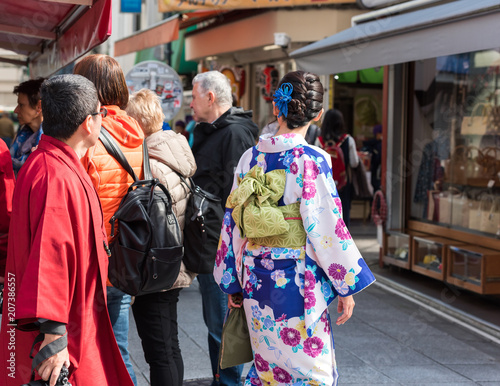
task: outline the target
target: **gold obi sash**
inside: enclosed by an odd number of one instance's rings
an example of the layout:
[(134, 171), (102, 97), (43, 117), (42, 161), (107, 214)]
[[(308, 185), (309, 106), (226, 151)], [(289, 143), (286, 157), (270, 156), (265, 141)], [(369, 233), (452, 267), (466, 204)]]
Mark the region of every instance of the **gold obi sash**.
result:
[(286, 179), (286, 170), (273, 170), (265, 174), (261, 166), (254, 166), (239, 182), (238, 188), (234, 190), (228, 198), (226, 206), (233, 209), (232, 216), (240, 231), (241, 236), (256, 244), (270, 247), (287, 248), (297, 248), (306, 245), (306, 233), (304, 229), (300, 212), (300, 202), (284, 206), (277, 206), (279, 199), (283, 196)]

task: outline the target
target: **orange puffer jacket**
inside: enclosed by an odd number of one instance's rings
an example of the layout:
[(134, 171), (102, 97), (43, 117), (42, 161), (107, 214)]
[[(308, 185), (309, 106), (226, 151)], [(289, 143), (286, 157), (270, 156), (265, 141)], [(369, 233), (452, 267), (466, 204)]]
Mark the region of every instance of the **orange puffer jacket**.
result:
[[(103, 216), (107, 235), (109, 242), (111, 227), (109, 221), (112, 216), (117, 210), (121, 200), (124, 196), (133, 179), (119, 164), (114, 158), (107, 153), (101, 141), (97, 141), (96, 145), (90, 148), (81, 160), (84, 167), (91, 179), (100, 199), (103, 212)], [(122, 151), (139, 179), (143, 178), (142, 166), (143, 154), (143, 145), (144, 135), (142, 130), (136, 120), (128, 115), (117, 106), (105, 106), (108, 110), (108, 116), (102, 120), (102, 124), (119, 144)]]

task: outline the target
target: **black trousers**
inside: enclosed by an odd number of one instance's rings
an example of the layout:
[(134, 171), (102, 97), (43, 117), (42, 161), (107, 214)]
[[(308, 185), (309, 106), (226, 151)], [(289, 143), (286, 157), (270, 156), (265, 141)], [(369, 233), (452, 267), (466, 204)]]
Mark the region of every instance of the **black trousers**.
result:
[(133, 313), (139, 336), (141, 339), (146, 362), (150, 365), (150, 380), (152, 386), (182, 386), (184, 373), (184, 367), (178, 339), (177, 305), (181, 288), (167, 291), (146, 295), (136, 297), (132, 307)]

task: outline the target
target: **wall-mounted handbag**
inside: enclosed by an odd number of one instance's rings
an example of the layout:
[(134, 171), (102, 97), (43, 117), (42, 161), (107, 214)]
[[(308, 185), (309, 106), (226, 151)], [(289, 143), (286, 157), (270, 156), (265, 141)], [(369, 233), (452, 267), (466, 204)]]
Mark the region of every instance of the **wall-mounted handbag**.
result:
[(439, 222), (449, 224), (451, 224), (452, 220), (452, 211), (454, 211), (453, 205), (453, 201), (454, 197), (458, 197), (460, 195), (460, 191), (455, 188), (450, 188), (449, 190), (443, 191), (439, 194)]
[[(481, 215), (480, 226), (480, 231), (487, 233), (496, 234), (500, 227), (500, 206), (498, 200), (491, 196), (490, 195), (487, 201), (482, 201), (482, 205), (480, 211)], [(488, 201), (488, 204), (484, 203)]]
[(488, 132), (489, 124), (489, 116), (492, 110), (492, 106), (487, 103), (476, 103), (473, 107), (470, 116), (464, 116), (462, 121), (461, 128), (461, 135), (483, 135)]
[(497, 173), (500, 172), (500, 149), (496, 147), (486, 147), (479, 153), (475, 163), (481, 167), (481, 177), (490, 178), (498, 178)]
[(451, 222), (453, 226), (468, 228), (469, 226), (469, 199), (466, 194), (467, 193), (463, 192), (458, 195), (454, 195), (452, 198), (452, 207)]
[(480, 230), (481, 224), (482, 209), (488, 202), (487, 192), (483, 191), (473, 200), (469, 200), (468, 207), (469, 205), (469, 221), (468, 228), (474, 230)]
[(465, 185), (467, 184), (467, 173), (470, 151), (469, 153), (468, 148), (462, 145), (458, 145), (460, 146), (455, 147), (453, 151), (450, 155), (450, 159), (445, 161), (445, 181), (456, 184)]

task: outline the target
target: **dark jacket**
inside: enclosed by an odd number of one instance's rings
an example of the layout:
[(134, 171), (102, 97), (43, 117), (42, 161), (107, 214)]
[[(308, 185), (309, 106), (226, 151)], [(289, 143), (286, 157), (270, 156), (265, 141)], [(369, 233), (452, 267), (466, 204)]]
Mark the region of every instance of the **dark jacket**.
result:
[(258, 138), (258, 127), (252, 120), (252, 112), (238, 107), (232, 107), (213, 123), (201, 122), (194, 128), (194, 141), (192, 149), (197, 165), (197, 170), (193, 177), (194, 182), (202, 188), (221, 198), (223, 208), (230, 193), (234, 176), (234, 171), (242, 154), (249, 148), (255, 145)]

